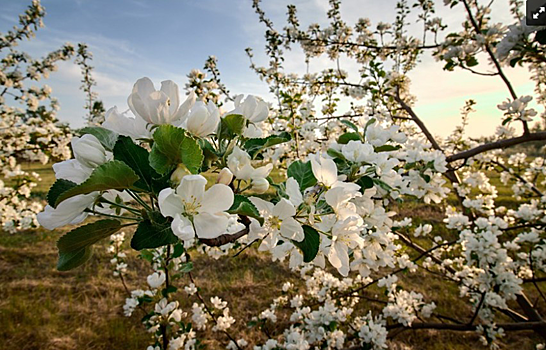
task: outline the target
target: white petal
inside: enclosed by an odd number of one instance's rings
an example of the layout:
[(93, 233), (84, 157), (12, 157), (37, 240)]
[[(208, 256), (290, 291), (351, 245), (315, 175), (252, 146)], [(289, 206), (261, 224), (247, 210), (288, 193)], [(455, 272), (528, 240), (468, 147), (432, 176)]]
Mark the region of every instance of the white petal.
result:
[(180, 104), (179, 95), (179, 89), (177, 84), (170, 80), (166, 80), (161, 83), (161, 91), (166, 95), (167, 95), (170, 101), (169, 112), (171, 116), (174, 116), (178, 109)]
[(314, 157), (310, 157), (312, 168), (313, 173), (319, 182), (323, 183), (327, 186), (333, 185), (337, 180), (337, 168), (334, 161), (330, 159), (326, 159), (319, 155), (315, 155)]
[(75, 224), (81, 222), (87, 217), (87, 213), (82, 212), (87, 208), (90, 207), (93, 203), (98, 194), (97, 191), (86, 195), (78, 195), (67, 199), (62, 202), (55, 208), (48, 205), (45, 208), (43, 212), (37, 214), (37, 218), (40, 225), (47, 229), (51, 230), (68, 224)]
[(85, 181), (91, 174), (93, 169), (89, 168), (85, 166), (80, 163), (75, 159), (70, 159), (53, 165), (53, 171), (54, 169), (56, 179), (63, 179), (75, 182), (75, 183), (79, 184)]
[(303, 197), (301, 193), (299, 188), (299, 184), (297, 182), (294, 178), (290, 177), (286, 182), (286, 193), (289, 197), (289, 201), (293, 203), (295, 207), (298, 207), (303, 201)]
[(176, 214), (172, 223), (171, 224), (171, 228), (174, 234), (180, 239), (186, 241), (193, 239), (195, 236), (195, 234), (193, 226), (189, 219), (179, 214)]
[(159, 193), (158, 200), (161, 213), (164, 216), (174, 217), (178, 214), (184, 213), (184, 207), (181, 198), (177, 195), (173, 189), (169, 188), (165, 188)]
[(176, 194), (181, 197), (182, 201), (186, 203), (201, 203), (203, 199), (205, 188), (207, 181), (203, 176), (199, 175), (186, 175), (182, 180), (180, 184), (176, 190)]
[(207, 212), (212, 214), (227, 211), (232, 205), (234, 200), (234, 196), (233, 192), (231, 188), (223, 184), (215, 184), (205, 192), (203, 199), (201, 203), (201, 212)]
[(229, 220), (227, 215), (217, 215), (204, 212), (205, 213), (200, 213), (194, 217), (194, 222), (196, 231), (196, 235), (200, 238), (210, 239), (211, 238), (215, 238), (225, 233), (228, 225)]
[(305, 238), (302, 226), (294, 219), (290, 217), (282, 221), (280, 229), (282, 235), (287, 238), (300, 242)]
[(272, 211), (272, 215), (277, 217), (283, 220), (287, 218), (292, 217), (296, 214), (296, 210), (293, 204), (289, 201), (284, 198), (281, 198), (281, 199), (275, 206)]
[(328, 258), (331, 264), (338, 269), (339, 272), (344, 276), (348, 276), (349, 267), (349, 263), (348, 248), (345, 244), (337, 242), (333, 242), (331, 246), (328, 254)]
[(268, 202), (257, 197), (249, 197), (249, 199), (256, 207), (260, 213), (265, 213), (269, 215), (272, 213), (274, 206), (272, 203)]

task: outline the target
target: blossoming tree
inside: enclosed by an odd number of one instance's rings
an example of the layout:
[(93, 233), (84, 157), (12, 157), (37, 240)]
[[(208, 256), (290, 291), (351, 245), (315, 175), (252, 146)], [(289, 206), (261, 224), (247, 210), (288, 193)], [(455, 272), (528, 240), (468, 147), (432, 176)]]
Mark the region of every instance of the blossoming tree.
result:
[(92, 56), (85, 44), (79, 44), (75, 47), (67, 43), (57, 50), (49, 53), (42, 59), (35, 59), (25, 52), (16, 49), (21, 41), (34, 37), (36, 30), (43, 26), (43, 19), (45, 12), (39, 1), (35, 0), (19, 18), (19, 24), (5, 34), (0, 33), (0, 138), (2, 145), (0, 152), (0, 167), (3, 180), (0, 180), (0, 224), (3, 230), (12, 233), (16, 231), (37, 227), (36, 214), (43, 209), (43, 205), (38, 201), (31, 198), (31, 191), (40, 179), (38, 173), (21, 170), (21, 161), (38, 162), (45, 164), (52, 160), (57, 161), (71, 157), (69, 146), (71, 131), (67, 125), (59, 122), (55, 115), (59, 107), (56, 99), (51, 96), (52, 90), (48, 85), (37, 86), (28, 84), (37, 83), (43, 78), (47, 79), (57, 68), (56, 64), (76, 56), (76, 63), (82, 67), (83, 90), (88, 96), (89, 122), (93, 124), (93, 119), (100, 120), (102, 104), (92, 90), (94, 81), (91, 75), (92, 67), (88, 64)]
[[(379, 23), (375, 29), (363, 18), (352, 29), (341, 18), (339, 0), (330, 0), (329, 27), (314, 25), (302, 30), (294, 6), (288, 7), (288, 26), (278, 32), (256, 0), (253, 7), (266, 27), (268, 67), (251, 66), (268, 83), (278, 102), (275, 107), (254, 96), (231, 96), (220, 80), (214, 57), (206, 62), (210, 78), (200, 71), (191, 72), (187, 98), (181, 99), (177, 83), (162, 81), (159, 91), (149, 78), (137, 80), (127, 100), (132, 116), (110, 108), (101, 127), (89, 127), (71, 141), (74, 158), (53, 165), (57, 180), (50, 190), (44, 211), (37, 216), (41, 225), (49, 229), (82, 222), (90, 216), (98, 217), (60, 237), (58, 270), (77, 268), (92, 257), (92, 244), (111, 236), (114, 273), (122, 279), (127, 267), (122, 246), (126, 227), (137, 227), (129, 242), (155, 270), (147, 279), (148, 287), (132, 291), (123, 308), (127, 316), (143, 311), (143, 323), (155, 338), (148, 349), (200, 349), (200, 333), (209, 328), (225, 339), (228, 350), (249, 348), (244, 335), (231, 334), (234, 319), (226, 302), (216, 296), (206, 301), (192, 275), (192, 252), (205, 251), (213, 255), (243, 251), (252, 244), (276, 260), (288, 259), (290, 267), (300, 272), (305, 290), (286, 282), (267, 310), (257, 310), (251, 324), (265, 333), (254, 349), (382, 349), (401, 332), (430, 329), (480, 333), (485, 345), (496, 346), (505, 332), (533, 331), (538, 339), (546, 338), (544, 279), (546, 271), (546, 195), (546, 169), (543, 156), (530, 159), (520, 152), (507, 156), (501, 150), (532, 141), (546, 140), (546, 133), (530, 125), (537, 112), (527, 106), (532, 97), (519, 96), (503, 72), (511, 65), (527, 65), (535, 75), (538, 102), (544, 105), (544, 29), (525, 27), (519, 1), (509, 1), (516, 23), (507, 28), (488, 18), (493, 1), (485, 5), (476, 0), (446, 0), (444, 4), (467, 13), (463, 30), (441, 37), (445, 26), (435, 17), (433, 1), (419, 0), (414, 4), (424, 28), (423, 41), (406, 34), (410, 10), (408, 0), (397, 1), (397, 16), (394, 24)], [(498, 77), (511, 97), (497, 106), (504, 113), (494, 140), (471, 141), (463, 138), (464, 126), (443, 141), (435, 138), (415, 112), (407, 74), (427, 49), (450, 71), (462, 69)], [(308, 59), (325, 54), (333, 61), (333, 68), (300, 76), (283, 71), (283, 48), (300, 43)], [(469, 305), (455, 314), (443, 314), (436, 294), (424, 295), (405, 283), (420, 274), (452, 286), (437, 293), (454, 293)], [(395, 215), (411, 200), (445, 207), (444, 223)], [(506, 208), (495, 203), (498, 193), (489, 176), (496, 172), (518, 199), (517, 208)], [(343, 55), (360, 65), (356, 82), (340, 68), (338, 58)], [(352, 111), (337, 115), (340, 98), (353, 98)], [(176, 298), (183, 292), (195, 301), (190, 310), (183, 310)], [(478, 60), (485, 56), (493, 72), (477, 72)], [(277, 335), (268, 331), (268, 325), (282, 319), (285, 326)], [(276, 183), (270, 175), (275, 164), (286, 176)], [(234, 101), (232, 110), (220, 110), (221, 96)], [(470, 100), (463, 109), (463, 121), (473, 110)], [(314, 111), (317, 99), (322, 111)], [(512, 125), (521, 126), (519, 135)]]

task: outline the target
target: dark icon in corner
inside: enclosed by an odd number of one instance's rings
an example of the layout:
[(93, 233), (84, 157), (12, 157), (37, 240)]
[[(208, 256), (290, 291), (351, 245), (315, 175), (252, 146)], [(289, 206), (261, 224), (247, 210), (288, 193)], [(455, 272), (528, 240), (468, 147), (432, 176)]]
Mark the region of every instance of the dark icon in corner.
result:
[(529, 26), (542, 26), (546, 25), (546, 0), (527, 0), (526, 5), (526, 24)]

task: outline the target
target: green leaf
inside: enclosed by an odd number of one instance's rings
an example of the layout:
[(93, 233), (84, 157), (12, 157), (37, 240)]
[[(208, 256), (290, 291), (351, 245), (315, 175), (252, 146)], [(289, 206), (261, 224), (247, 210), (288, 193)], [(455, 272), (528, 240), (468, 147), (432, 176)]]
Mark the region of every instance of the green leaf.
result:
[(82, 194), (87, 194), (96, 191), (104, 191), (113, 189), (118, 190), (122, 190), (130, 188), (139, 178), (131, 168), (121, 161), (114, 160), (103, 164), (96, 168), (87, 180), (81, 184), (66, 191), (59, 195), (56, 201), (56, 205), (65, 200), (74, 196)]
[(344, 124), (358, 133), (359, 131), (357, 125), (350, 121), (345, 119), (343, 119), (339, 121)]
[(399, 150), (401, 148), (398, 144), (398, 146), (388, 145), (381, 145), (383, 146), (375, 147), (375, 152), (387, 152)]
[(106, 219), (104, 220), (100, 220), (77, 228), (67, 233), (58, 240), (57, 245), (58, 249), (64, 252), (80, 250), (85, 247), (93, 244), (104, 238), (108, 237), (122, 228), (120, 221), (112, 219)]
[(302, 252), (304, 256), (304, 262), (310, 262), (314, 260), (318, 252), (320, 244), (320, 236), (317, 230), (312, 227), (307, 225), (302, 226), (305, 236), (304, 240), (300, 242), (292, 241), (293, 244), (299, 248)]
[(243, 215), (254, 218), (262, 224), (264, 220), (261, 216), (258, 210), (250, 200), (246, 196), (240, 195), (234, 195), (234, 201), (231, 207), (228, 211), (228, 213), (233, 214)]
[(232, 138), (236, 135), (242, 135), (246, 124), (246, 119), (241, 115), (236, 114), (232, 114), (222, 118), (221, 119), (219, 127), (220, 127), (220, 138), (228, 138), (226, 139)]
[(169, 297), (167, 296), (171, 293), (175, 293), (178, 290), (177, 287), (170, 285), (172, 286), (170, 286), (161, 290), (162, 294), (165, 297)]
[(85, 127), (77, 131), (81, 135), (88, 134), (92, 134), (98, 139), (105, 149), (112, 151), (116, 143), (117, 139), (119, 135), (112, 131), (102, 127)]
[(374, 185), (373, 179), (368, 176), (362, 176), (359, 180), (358, 178), (357, 184), (360, 185), (362, 193), (366, 189), (372, 188)]
[(153, 179), (159, 177), (159, 174), (149, 165), (149, 152), (145, 149), (135, 144), (130, 137), (120, 136), (117, 141), (113, 151), (114, 155), (114, 159), (121, 161), (128, 165), (140, 178), (134, 185), (136, 187), (143, 190), (152, 191), (152, 185)]
[(89, 260), (92, 255), (92, 247), (86, 247), (79, 250), (70, 252), (62, 252), (64, 253), (59, 252), (59, 257), (57, 265), (57, 270), (62, 271), (68, 271), (82, 265)]
[(136, 250), (156, 248), (170, 244), (174, 244), (179, 241), (172, 231), (171, 228), (170, 222), (158, 212), (150, 212), (150, 218), (140, 222), (131, 241), (131, 247)]
[(299, 160), (294, 162), (288, 167), (287, 174), (287, 178), (293, 177), (297, 181), (300, 186), (300, 190), (304, 190), (315, 185), (317, 181), (312, 171), (311, 161), (303, 162)]
[(291, 140), (291, 135), (287, 132), (283, 132), (277, 135), (271, 135), (265, 138), (256, 138), (250, 139), (244, 143), (244, 147), (248, 154), (253, 158), (259, 153), (265, 149), (272, 146), (286, 142)]
[(174, 259), (180, 257), (184, 252), (184, 246), (182, 243), (178, 242), (178, 243), (174, 245), (173, 249), (173, 253), (171, 257), (172, 258)]
[(192, 271), (193, 269), (193, 264), (191, 261), (181, 265), (178, 271), (183, 273), (187, 273)]
[(149, 158), (150, 165), (160, 174), (163, 174), (178, 165), (181, 161), (181, 156), (179, 150), (182, 143), (186, 137), (185, 132), (183, 129), (175, 127), (171, 125), (160, 125), (155, 131), (153, 135), (154, 143)]
[(196, 140), (186, 135), (183, 129), (175, 127), (171, 125), (160, 125), (153, 134), (154, 141), (154, 145), (149, 156), (149, 161), (152, 168), (156, 170), (159, 174), (164, 174), (182, 162), (192, 173), (197, 173), (203, 160), (203, 154), (199, 145)]
[(181, 157), (181, 161), (188, 169), (192, 174), (198, 174), (202, 163), (204, 158), (203, 153), (197, 141), (189, 137), (184, 138), (179, 147), (179, 152)]
[(69, 270), (81, 265), (89, 259), (92, 253), (90, 246), (98, 241), (111, 235), (121, 229), (121, 223), (117, 220), (108, 219), (97, 221), (77, 228), (67, 233), (58, 240), (57, 245), (59, 252), (58, 270), (63, 271)]
[(351, 133), (347, 133), (343, 134), (339, 137), (337, 142), (340, 144), (346, 144), (350, 141), (352, 140), (359, 141), (361, 140), (360, 134), (353, 132), (349, 132)]
[(332, 148), (330, 148), (327, 150), (327, 154), (332, 157), (334, 158), (343, 159), (341, 160), (346, 160), (345, 156), (339, 151)]
[(170, 170), (175, 167), (175, 165), (174, 160), (170, 160), (168, 156), (164, 155), (159, 149), (156, 144), (154, 144), (151, 151), (149, 155), (149, 161), (150, 165), (157, 173), (162, 174), (166, 174)]
[(77, 184), (71, 181), (63, 179), (58, 179), (51, 187), (47, 195), (47, 201), (50, 206), (55, 207), (56, 207), (56, 202), (58, 197), (63, 193), (77, 186)]

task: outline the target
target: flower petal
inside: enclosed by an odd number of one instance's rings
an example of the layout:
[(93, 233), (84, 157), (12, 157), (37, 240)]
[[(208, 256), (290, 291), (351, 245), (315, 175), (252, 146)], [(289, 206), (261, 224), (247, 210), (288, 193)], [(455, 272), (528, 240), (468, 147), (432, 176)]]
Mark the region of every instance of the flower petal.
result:
[(165, 188), (159, 193), (158, 200), (161, 213), (164, 216), (174, 217), (178, 214), (184, 213), (184, 206), (180, 197), (176, 194), (174, 190), (170, 188)]
[(227, 211), (232, 205), (234, 200), (234, 196), (233, 192), (231, 188), (223, 184), (215, 184), (205, 192), (201, 205), (200, 212), (207, 212), (212, 214)]
[(201, 175), (188, 175), (183, 177), (181, 182), (176, 190), (176, 194), (181, 198), (184, 203), (201, 203), (203, 199), (206, 185), (208, 181)]
[(204, 212), (197, 214), (194, 218), (194, 222), (196, 231), (196, 235), (200, 238), (210, 239), (215, 238), (226, 232), (229, 220), (227, 215), (217, 215)]
[(298, 207), (303, 201), (303, 197), (301, 193), (299, 188), (299, 184), (297, 182), (294, 178), (291, 177), (287, 179), (286, 184), (286, 193), (289, 197), (289, 201), (293, 203), (295, 207)]
[(289, 201), (284, 198), (281, 198), (281, 199), (275, 206), (272, 211), (272, 215), (277, 217), (282, 220), (286, 219), (287, 218), (292, 217), (296, 214), (296, 210), (293, 204)]
[(171, 228), (173, 232), (180, 240), (187, 241), (193, 239), (195, 236), (195, 232), (192, 224), (189, 219), (179, 214), (175, 214), (173, 222), (171, 224)]
[(304, 234), (303, 229), (300, 223), (295, 220), (295, 219), (291, 217), (282, 221), (280, 229), (282, 236), (300, 242), (305, 238)]

